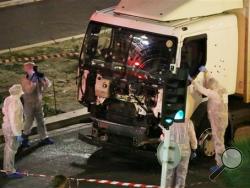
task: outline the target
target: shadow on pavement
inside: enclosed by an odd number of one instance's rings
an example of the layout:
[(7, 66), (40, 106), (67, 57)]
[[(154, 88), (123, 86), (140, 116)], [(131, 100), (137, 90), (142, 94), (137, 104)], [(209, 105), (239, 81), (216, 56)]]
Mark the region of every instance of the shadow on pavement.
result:
[(16, 157), (16, 161), (20, 160), (25, 157), (26, 157), (37, 150), (38, 149), (44, 146), (44, 145), (39, 142), (36, 142), (32, 143), (30, 147), (26, 148), (19, 147), (21, 148), (18, 149), (15, 159)]
[[(20, 148), (19, 148), (17, 153), (15, 157), (15, 161), (18, 161), (29, 155), (34, 152), (41, 147), (45, 146), (43, 145), (38, 142), (34, 142), (30, 147), (26, 149)], [(11, 181), (15, 181), (14, 180), (8, 179), (5, 174), (6, 173), (0, 172), (0, 187), (2, 187), (6, 184)], [(0, 169), (3, 169), (3, 158), (1, 158), (0, 161)]]
[[(77, 178), (88, 178), (109, 180), (127, 182), (131, 182), (147, 184), (155, 184), (155, 185), (159, 184), (160, 173), (161, 171), (161, 167), (158, 162), (155, 155), (152, 152), (152, 155), (143, 155), (135, 153), (129, 153), (118, 151), (112, 151), (104, 149), (101, 149), (92, 154), (91, 157), (88, 159), (86, 164), (74, 163), (70, 164), (77, 168), (81, 168), (84, 172), (77, 175)], [(81, 182), (79, 186), (88, 187), (110, 187), (112, 186), (99, 185)]]
[[(158, 162), (156, 157), (152, 152), (152, 155), (140, 155), (133, 153), (117, 152), (101, 149), (96, 152), (89, 158), (85, 164), (75, 163), (70, 164), (77, 168), (82, 169), (83, 173), (77, 175), (78, 178), (89, 178), (105, 180), (119, 181), (126, 182), (141, 183), (151, 185), (159, 185), (160, 183), (161, 167)], [(209, 168), (215, 163), (213, 158), (200, 157), (195, 160), (190, 162), (189, 172), (188, 173), (186, 185), (187, 188), (197, 188), (201, 187), (206, 188), (224, 188), (224, 187), (220, 179), (215, 183), (209, 182), (208, 178), (209, 174)], [(81, 182), (79, 188), (87, 187), (90, 188), (94, 188), (98, 187), (103, 188), (113, 187), (109, 185), (101, 185), (90, 183)]]

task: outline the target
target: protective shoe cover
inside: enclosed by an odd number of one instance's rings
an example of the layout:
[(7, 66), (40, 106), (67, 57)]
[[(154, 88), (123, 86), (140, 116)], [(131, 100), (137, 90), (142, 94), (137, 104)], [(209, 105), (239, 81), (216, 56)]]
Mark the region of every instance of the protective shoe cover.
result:
[(21, 147), (23, 148), (27, 148), (31, 146), (30, 142), (29, 141), (28, 135), (22, 134), (23, 141), (22, 142)]
[(207, 108), (208, 114), (208, 118), (210, 122), (211, 126), (213, 139), (215, 150), (215, 159), (218, 166), (222, 165), (221, 157), (224, 151), (225, 151), (224, 138), (226, 129), (228, 125), (228, 101), (227, 97), (228, 97), (226, 90), (218, 84), (220, 83), (213, 78), (212, 78), (208, 75), (206, 76), (205, 77), (205, 82), (206, 88), (197, 82), (193, 82), (195, 90), (196, 90), (200, 93), (208, 97)]
[(54, 141), (50, 138), (46, 137), (48, 138), (43, 139), (40, 143), (42, 145), (50, 145), (54, 144)]
[(24, 175), (22, 175), (22, 174), (18, 172), (15, 172), (13, 173), (5, 175), (8, 177), (6, 178), (13, 179), (19, 179), (24, 177)]
[(14, 163), (15, 155), (20, 144), (20, 143), (17, 138), (21, 136), (23, 128), (23, 107), (20, 98), (23, 92), (22, 91), (21, 85), (14, 85), (10, 88), (9, 93), (10, 91), (10, 96), (5, 99), (2, 111), (4, 115), (2, 128), (5, 140), (4, 155), (4, 165), (3, 163), (4, 170), (11, 172), (15, 172)]
[(194, 126), (191, 120), (186, 119), (184, 123), (174, 123), (170, 128), (170, 140), (175, 142), (179, 145), (181, 152), (181, 160), (177, 167), (171, 170), (168, 170), (167, 177), (167, 188), (183, 188), (185, 187), (185, 183), (188, 170), (189, 161), (190, 159), (191, 149), (196, 151), (197, 147), (197, 141)]
[(213, 172), (217, 171), (220, 167), (216, 165), (214, 166), (213, 166), (209, 169), (210, 173), (215, 173)]

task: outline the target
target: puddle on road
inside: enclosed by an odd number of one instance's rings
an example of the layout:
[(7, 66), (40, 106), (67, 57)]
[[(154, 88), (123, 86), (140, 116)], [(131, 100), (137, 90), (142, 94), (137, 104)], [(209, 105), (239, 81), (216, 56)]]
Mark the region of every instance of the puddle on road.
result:
[(66, 138), (68, 139), (63, 139), (64, 144), (65, 143), (68, 143), (76, 141), (76, 139), (74, 138)]
[(49, 151), (49, 156), (47, 154), (47, 157), (51, 156), (62, 157), (62, 156), (66, 157), (65, 156), (69, 157), (70, 156), (75, 157), (79, 157), (84, 159), (88, 159), (92, 154), (93, 153), (71, 153), (59, 152), (51, 151), (50, 153)]

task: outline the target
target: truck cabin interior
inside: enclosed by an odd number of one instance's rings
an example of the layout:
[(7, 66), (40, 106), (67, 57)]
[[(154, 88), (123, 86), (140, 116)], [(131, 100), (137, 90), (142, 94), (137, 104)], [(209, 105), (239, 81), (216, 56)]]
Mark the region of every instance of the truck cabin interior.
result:
[(189, 75), (194, 78), (199, 72), (199, 67), (201, 66), (205, 66), (207, 57), (207, 36), (205, 35), (198, 35), (200, 36), (192, 37), (188, 38), (184, 40), (183, 45), (181, 52), (181, 67), (185, 67), (188, 68), (189, 72)]

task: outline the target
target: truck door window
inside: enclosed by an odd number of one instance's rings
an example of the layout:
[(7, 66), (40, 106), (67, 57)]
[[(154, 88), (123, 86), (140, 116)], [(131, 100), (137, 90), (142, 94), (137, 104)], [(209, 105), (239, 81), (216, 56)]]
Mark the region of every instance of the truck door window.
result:
[(181, 67), (184, 67), (189, 69), (189, 75), (192, 77), (196, 77), (199, 72), (199, 67), (206, 64), (207, 54), (207, 36), (205, 35), (200, 35), (193, 37), (189, 37), (184, 40), (182, 49), (181, 54)]

